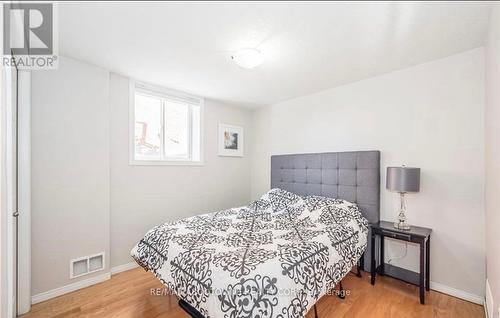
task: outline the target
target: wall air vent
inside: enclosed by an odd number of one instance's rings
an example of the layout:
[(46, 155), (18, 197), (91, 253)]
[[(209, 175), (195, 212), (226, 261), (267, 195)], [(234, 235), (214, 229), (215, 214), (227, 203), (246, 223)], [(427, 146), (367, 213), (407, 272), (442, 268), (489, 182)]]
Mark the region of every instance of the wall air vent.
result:
[(98, 254), (86, 256), (75, 259), (70, 260), (70, 279), (76, 278), (82, 276), (96, 272), (104, 269), (105, 265), (105, 253), (103, 252)]

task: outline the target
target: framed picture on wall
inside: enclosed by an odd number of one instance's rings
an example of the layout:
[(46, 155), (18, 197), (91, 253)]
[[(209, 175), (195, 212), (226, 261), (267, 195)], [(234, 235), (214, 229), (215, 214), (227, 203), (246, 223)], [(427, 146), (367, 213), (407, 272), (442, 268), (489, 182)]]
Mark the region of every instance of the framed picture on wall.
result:
[(244, 137), (244, 131), (243, 127), (225, 124), (220, 123), (218, 127), (218, 152), (219, 156), (230, 156), (243, 157)]

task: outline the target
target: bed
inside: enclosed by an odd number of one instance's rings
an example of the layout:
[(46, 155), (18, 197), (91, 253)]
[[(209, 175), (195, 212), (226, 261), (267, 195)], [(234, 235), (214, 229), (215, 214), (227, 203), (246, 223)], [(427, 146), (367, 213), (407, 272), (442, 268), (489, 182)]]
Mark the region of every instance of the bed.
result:
[(230, 318), (257, 317), (303, 317), (319, 298), (330, 292), (362, 257), (368, 257), (369, 222), (379, 222), (379, 169), (380, 153), (376, 151), (281, 155), (271, 157), (271, 190), (249, 205), (205, 214), (159, 225), (150, 230), (132, 250), (132, 256), (145, 270), (150, 271), (170, 290), (180, 298), (180, 304), (192, 317), (226, 317)]

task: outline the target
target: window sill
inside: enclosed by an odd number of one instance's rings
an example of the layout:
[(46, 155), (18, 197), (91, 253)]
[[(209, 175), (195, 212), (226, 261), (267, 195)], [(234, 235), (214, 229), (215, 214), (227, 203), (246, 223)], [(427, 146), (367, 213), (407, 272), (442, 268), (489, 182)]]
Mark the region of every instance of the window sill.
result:
[(180, 161), (174, 160), (169, 161), (163, 160), (137, 160), (133, 159), (129, 161), (129, 165), (132, 166), (204, 166), (204, 162), (202, 161), (184, 161), (178, 160)]

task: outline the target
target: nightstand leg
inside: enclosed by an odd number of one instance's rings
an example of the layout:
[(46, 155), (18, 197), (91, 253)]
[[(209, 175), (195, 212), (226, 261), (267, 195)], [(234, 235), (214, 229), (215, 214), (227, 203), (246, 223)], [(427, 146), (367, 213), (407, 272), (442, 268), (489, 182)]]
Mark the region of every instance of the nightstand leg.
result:
[(373, 285), (375, 284), (376, 266), (375, 244), (375, 235), (372, 229), (371, 236), (371, 284)]
[(426, 290), (429, 291), (430, 289), (430, 236), (429, 236), (426, 243)]
[(419, 273), (420, 279), (420, 303), (423, 304), (425, 303), (424, 297), (425, 297), (424, 291), (425, 287), (424, 274), (425, 276), (424, 261), (425, 253), (424, 246), (425, 242), (423, 240), (420, 244), (420, 275)]
[(379, 274), (382, 276), (386, 275), (385, 274), (385, 264), (384, 241), (384, 237), (382, 234), (380, 237), (380, 267)]

